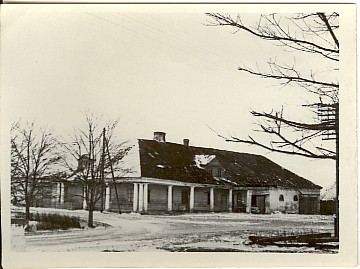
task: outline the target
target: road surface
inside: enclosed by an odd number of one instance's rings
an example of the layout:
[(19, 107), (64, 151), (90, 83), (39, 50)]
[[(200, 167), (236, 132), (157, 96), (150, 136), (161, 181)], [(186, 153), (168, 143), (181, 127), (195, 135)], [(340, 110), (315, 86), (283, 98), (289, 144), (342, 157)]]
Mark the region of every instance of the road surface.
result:
[[(61, 251), (135, 252), (156, 251), (221, 251), (229, 252), (233, 251), (254, 252), (322, 252), (313, 248), (288, 248), (272, 246), (265, 246), (249, 245), (248, 235), (262, 234), (266, 235), (273, 234), (287, 234), (312, 231), (319, 232), (333, 232), (333, 220), (331, 216), (292, 215), (284, 214), (261, 215), (236, 213), (207, 213), (176, 215), (150, 215), (106, 213), (94, 212), (94, 221), (108, 225), (101, 225), (94, 229), (88, 228), (49, 232), (40, 231), (26, 234), (26, 251), (43, 251), (48, 252)], [(65, 215), (78, 216), (86, 221), (87, 212), (83, 210), (76, 211), (56, 209), (33, 208), (34, 212), (60, 213)]]

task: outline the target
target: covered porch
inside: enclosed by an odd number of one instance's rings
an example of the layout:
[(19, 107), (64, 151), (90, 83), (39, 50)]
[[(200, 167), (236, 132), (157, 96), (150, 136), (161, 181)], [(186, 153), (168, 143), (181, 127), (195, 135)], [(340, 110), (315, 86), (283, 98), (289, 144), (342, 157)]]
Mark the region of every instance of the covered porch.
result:
[(251, 212), (251, 203), (252, 191), (239, 188), (232, 188), (224, 186), (218, 186), (170, 181), (154, 179), (143, 179), (143, 182), (134, 180), (125, 180), (116, 184), (118, 194), (118, 198), (115, 197), (115, 187), (111, 184), (107, 185), (105, 193), (105, 202), (104, 209), (107, 211), (117, 211), (118, 199), (120, 203), (121, 212), (137, 212), (141, 213), (162, 212), (219, 212)]

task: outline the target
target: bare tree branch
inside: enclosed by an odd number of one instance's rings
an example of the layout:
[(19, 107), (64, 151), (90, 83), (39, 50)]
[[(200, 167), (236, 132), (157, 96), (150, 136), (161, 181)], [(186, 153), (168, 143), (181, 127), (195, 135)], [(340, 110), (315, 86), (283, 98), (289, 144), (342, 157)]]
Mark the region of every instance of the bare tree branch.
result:
[(16, 123), (12, 124), (11, 131), (11, 184), (13, 201), (25, 201), (26, 211), (26, 219), (30, 220), (30, 212), (29, 210), (36, 198), (37, 194), (40, 190), (42, 183), (50, 175), (57, 173), (54, 168), (59, 162), (59, 156), (56, 150), (57, 145), (56, 140), (50, 131), (46, 128), (36, 128), (34, 122), (23, 124), (19, 121)]
[(327, 69), (322, 72), (330, 75), (320, 77), (317, 72), (310, 65), (308, 70), (300, 70), (295, 62), (282, 64), (270, 59), (267, 63), (268, 69), (260, 68), (256, 62), (256, 69), (243, 65), (238, 67), (239, 71), (261, 78), (279, 81), (279, 85), (283, 88), (289, 85), (300, 87), (310, 94), (314, 94), (321, 101), (317, 103), (311, 102), (302, 106), (308, 108), (313, 115), (313, 120), (309, 122), (304, 122), (284, 116), (284, 106), (278, 111), (265, 112), (251, 111), (252, 115), (258, 119), (258, 129), (252, 130), (267, 135), (258, 140), (249, 135), (245, 140), (231, 135), (225, 136), (216, 132), (218, 136), (228, 141), (237, 142), (253, 145), (275, 152), (319, 159), (336, 159), (336, 152), (332, 149), (334, 142), (323, 145), (322, 141), (334, 139), (333, 136), (339, 132), (339, 84), (335, 76), (331, 75), (338, 71), (339, 51), (339, 42), (336, 31), (339, 27), (339, 14), (334, 12), (327, 14), (318, 11), (318, 13), (285, 15), (281, 14), (261, 14), (256, 23), (244, 23), (242, 15), (232, 16), (228, 14), (210, 13), (206, 14), (212, 19), (211, 26), (226, 26), (236, 29), (235, 34), (249, 34), (261, 40), (270, 41), (278, 46), (292, 50), (296, 56), (301, 57), (301, 53), (309, 55), (320, 55), (327, 64)]

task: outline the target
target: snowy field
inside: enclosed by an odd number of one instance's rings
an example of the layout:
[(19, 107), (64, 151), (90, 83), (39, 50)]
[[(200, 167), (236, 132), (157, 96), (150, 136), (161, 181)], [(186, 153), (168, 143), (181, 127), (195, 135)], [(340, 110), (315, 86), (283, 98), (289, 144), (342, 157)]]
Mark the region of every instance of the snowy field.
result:
[[(250, 245), (248, 239), (249, 235), (262, 235), (305, 232), (333, 232), (333, 221), (332, 216), (294, 215), (281, 214), (263, 215), (235, 213), (207, 213), (175, 215), (151, 215), (104, 213), (94, 212), (94, 221), (103, 224), (94, 229), (85, 228), (60, 231), (42, 231), (25, 233), (26, 251), (43, 251), (47, 252), (66, 251), (78, 251), (83, 252), (87, 251), (108, 252), (149, 252), (162, 251), (183, 252), (195, 251), (199, 252), (206, 251), (229, 252), (299, 252), (324, 253), (324, 250), (318, 250), (308, 247), (299, 247), (295, 248), (285, 247)], [(32, 212), (60, 213), (65, 215), (78, 216), (86, 221), (88, 211), (80, 210), (75, 211), (59, 209), (32, 208)], [(24, 210), (19, 208), (12, 208), (13, 211)]]

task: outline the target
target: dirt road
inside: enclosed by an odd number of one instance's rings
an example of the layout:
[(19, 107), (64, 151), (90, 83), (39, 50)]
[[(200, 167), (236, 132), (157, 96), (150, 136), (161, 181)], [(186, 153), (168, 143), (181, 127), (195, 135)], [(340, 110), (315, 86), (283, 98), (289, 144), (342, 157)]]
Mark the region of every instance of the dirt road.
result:
[[(269, 252), (321, 252), (312, 248), (295, 248), (265, 247), (248, 244), (248, 236), (253, 234), (288, 233), (317, 231), (322, 232), (333, 232), (332, 216), (287, 215), (283, 214), (265, 215), (242, 214), (236, 213), (214, 213), (175, 215), (149, 215), (105, 213), (95, 212), (93, 220), (110, 225), (106, 227), (102, 226), (94, 229), (84, 229), (50, 232), (37, 232), (26, 235), (26, 251), (98, 251), (125, 252), (134, 251), (138, 252), (147, 251), (218, 251)], [(86, 219), (87, 212), (82, 210), (77, 211), (35, 208), (34, 212), (57, 212), (61, 214), (76, 216)]]

